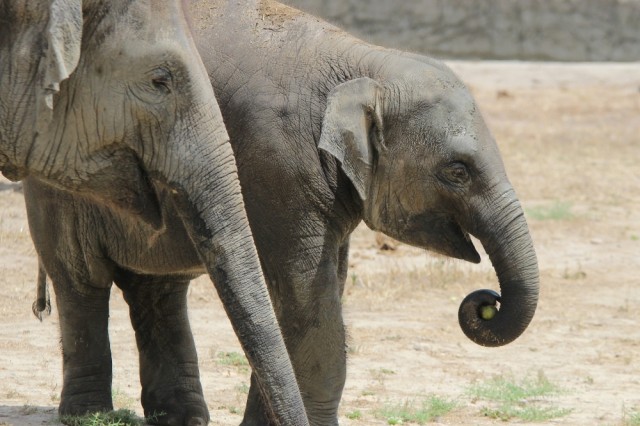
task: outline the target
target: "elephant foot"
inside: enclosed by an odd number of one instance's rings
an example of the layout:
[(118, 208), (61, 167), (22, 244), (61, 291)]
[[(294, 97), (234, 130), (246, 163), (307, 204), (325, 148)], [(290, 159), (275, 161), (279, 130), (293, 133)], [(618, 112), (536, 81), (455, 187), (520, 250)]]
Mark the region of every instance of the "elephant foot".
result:
[(173, 398), (169, 401), (152, 403), (147, 402), (143, 405), (146, 418), (146, 422), (151, 425), (168, 426), (204, 426), (208, 425), (210, 418), (208, 408), (201, 395), (196, 399), (200, 400), (195, 402), (192, 394), (188, 402), (183, 398)]
[(65, 417), (74, 416), (81, 416), (90, 413), (106, 412), (113, 411), (113, 406), (110, 393), (106, 394), (102, 393), (86, 393), (81, 395), (68, 396), (62, 395), (58, 409), (59, 415), (63, 424), (65, 424)]

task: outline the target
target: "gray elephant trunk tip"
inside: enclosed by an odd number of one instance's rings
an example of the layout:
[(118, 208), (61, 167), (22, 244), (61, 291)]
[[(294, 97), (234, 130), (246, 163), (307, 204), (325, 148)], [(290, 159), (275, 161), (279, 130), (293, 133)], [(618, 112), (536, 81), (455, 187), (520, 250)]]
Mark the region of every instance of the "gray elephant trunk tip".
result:
[[(513, 302), (506, 304), (503, 296), (493, 290), (483, 289), (472, 292), (466, 296), (460, 304), (458, 315), (459, 325), (466, 336), (476, 344), (487, 347), (498, 347), (506, 345), (514, 341), (526, 330), (534, 315), (538, 296), (537, 291), (531, 291), (521, 295), (510, 294), (507, 299), (515, 301), (527, 300), (526, 306), (522, 307)], [(514, 293), (506, 289), (505, 293)]]
[(510, 342), (498, 339), (496, 336), (489, 332), (486, 326), (486, 322), (494, 320), (499, 313), (498, 305), (501, 299), (500, 295), (496, 292), (492, 290), (482, 289), (473, 292), (466, 296), (463, 300), (459, 308), (458, 317), (460, 326), (465, 335), (471, 340), (480, 345), (485, 346), (501, 346)]

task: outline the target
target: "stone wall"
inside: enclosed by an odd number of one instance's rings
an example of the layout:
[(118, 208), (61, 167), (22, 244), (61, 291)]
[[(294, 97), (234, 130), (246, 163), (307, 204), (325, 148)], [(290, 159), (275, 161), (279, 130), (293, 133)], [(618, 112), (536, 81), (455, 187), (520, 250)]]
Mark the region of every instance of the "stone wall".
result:
[(579, 61), (640, 61), (640, 0), (283, 0), (288, 4), (325, 19), (355, 35), (376, 44), (424, 53), (437, 57), (462, 58)]

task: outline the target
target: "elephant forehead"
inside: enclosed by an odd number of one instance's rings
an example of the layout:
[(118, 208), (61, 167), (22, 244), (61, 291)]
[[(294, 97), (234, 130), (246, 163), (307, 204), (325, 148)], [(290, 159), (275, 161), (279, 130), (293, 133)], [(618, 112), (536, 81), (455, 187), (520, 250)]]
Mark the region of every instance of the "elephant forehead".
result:
[(144, 44), (153, 45), (164, 42), (170, 42), (174, 45), (179, 45), (184, 48), (188, 46), (190, 41), (189, 29), (179, 1), (173, 0), (156, 0), (152, 1), (139, 1), (127, 3), (118, 13), (114, 13), (97, 23), (96, 36), (91, 39), (101, 44), (117, 41), (125, 45), (137, 45)]
[(418, 117), (431, 116), (432, 119), (440, 121), (437, 124), (450, 126), (457, 123), (471, 122), (476, 111), (476, 106), (473, 98), (468, 90), (460, 83), (456, 83), (452, 82), (445, 84), (438, 80), (432, 82), (428, 81), (421, 81), (406, 85), (404, 90), (405, 96), (401, 95), (401, 105), (406, 112), (411, 116)]
[(477, 111), (473, 103), (461, 103), (447, 96), (440, 96), (431, 98), (427, 101), (423, 100), (417, 102), (408, 109), (405, 123), (407, 127), (406, 131), (419, 135), (420, 139), (437, 142), (454, 137), (458, 137), (462, 140), (470, 139), (472, 141), (477, 138), (479, 129), (477, 117)]
[(465, 133), (461, 133), (451, 137), (449, 143), (449, 145), (453, 151), (462, 156), (471, 157), (477, 153), (479, 149), (478, 138), (472, 135)]

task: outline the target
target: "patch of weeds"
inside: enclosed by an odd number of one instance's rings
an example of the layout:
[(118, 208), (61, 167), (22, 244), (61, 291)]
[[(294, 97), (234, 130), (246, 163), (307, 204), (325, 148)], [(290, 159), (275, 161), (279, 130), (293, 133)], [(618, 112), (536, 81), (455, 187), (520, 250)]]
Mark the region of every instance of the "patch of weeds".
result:
[(640, 426), (640, 411), (638, 410), (634, 410), (630, 411), (623, 407), (623, 411), (622, 426)]
[(483, 408), (480, 412), (486, 417), (503, 421), (508, 421), (514, 418), (518, 418), (526, 422), (542, 422), (567, 415), (571, 410), (554, 407), (548, 407), (530, 406), (518, 407), (511, 405), (504, 405), (497, 409)]
[(371, 375), (375, 378), (378, 379), (385, 377), (383, 376), (394, 375), (396, 371), (382, 367), (381, 368), (369, 370)]
[(474, 385), (469, 392), (475, 398), (492, 402), (495, 406), (485, 407), (480, 411), (484, 416), (505, 421), (515, 418), (532, 422), (540, 422), (568, 415), (572, 410), (555, 407), (546, 398), (557, 395), (561, 392), (560, 388), (550, 382), (543, 373), (539, 372), (536, 378), (527, 378), (517, 381), (512, 378), (506, 378), (501, 376), (495, 377), (487, 383)]
[(354, 345), (348, 345), (347, 348), (347, 354), (352, 355), (357, 355), (361, 353), (363, 349), (362, 345), (358, 345), (352, 346)]
[(14, 390), (10, 390), (12, 391), (8, 391), (5, 396), (6, 396), (7, 399), (20, 399), (24, 397), (18, 392)]
[(638, 235), (632, 234), (630, 237), (631, 240), (634, 241), (639, 241), (640, 239), (640, 237)]
[(229, 405), (228, 410), (231, 414), (240, 415), (242, 414), (242, 410), (238, 407), (234, 406), (230, 406)]
[(238, 393), (247, 395), (249, 392), (249, 386), (245, 383), (241, 383), (241, 384), (236, 386), (235, 389)]
[(114, 406), (118, 409), (125, 410), (132, 410), (132, 409), (136, 402), (135, 399), (118, 389), (112, 389), (112, 398)]
[(549, 205), (527, 208), (525, 209), (527, 216), (533, 219), (541, 221), (554, 220), (556, 221), (573, 219), (574, 215), (571, 211), (572, 206), (570, 202), (556, 201)]
[(393, 341), (393, 342), (402, 340), (402, 336), (400, 335), (392, 335), (390, 336), (386, 336), (382, 337), (381, 341)]
[(586, 272), (582, 269), (582, 265), (579, 264), (576, 270), (571, 270), (567, 268), (565, 268), (565, 269), (562, 276), (564, 280), (578, 280), (585, 279), (587, 276)]
[(359, 278), (355, 272), (352, 272), (351, 277), (351, 284), (352, 286), (356, 286), (357, 283)]
[(20, 413), (23, 415), (31, 415), (37, 413), (37, 407), (29, 405), (25, 405), (21, 408)]
[(146, 420), (137, 416), (132, 410), (117, 410), (117, 411), (93, 413), (80, 416), (63, 416), (59, 419), (62, 423), (68, 426), (142, 426), (145, 424)]
[(353, 420), (359, 420), (362, 418), (362, 414), (359, 410), (355, 410), (350, 412), (345, 415), (348, 419)]
[(624, 304), (618, 307), (618, 311), (626, 314), (630, 312), (632, 308), (630, 306), (629, 299), (625, 299)]
[(395, 371), (385, 368), (380, 368), (376, 369), (373, 369), (369, 370), (371, 376), (378, 384), (383, 385), (387, 377), (395, 374)]
[(244, 354), (236, 352), (219, 352), (217, 356), (218, 356), (218, 363), (222, 365), (234, 366), (237, 367), (248, 367), (249, 364)]
[(407, 422), (422, 424), (434, 421), (453, 410), (458, 405), (453, 401), (436, 396), (432, 396), (421, 402), (407, 401), (397, 404), (388, 404), (384, 407), (375, 413), (376, 417), (386, 420), (387, 424), (392, 425), (398, 425)]

